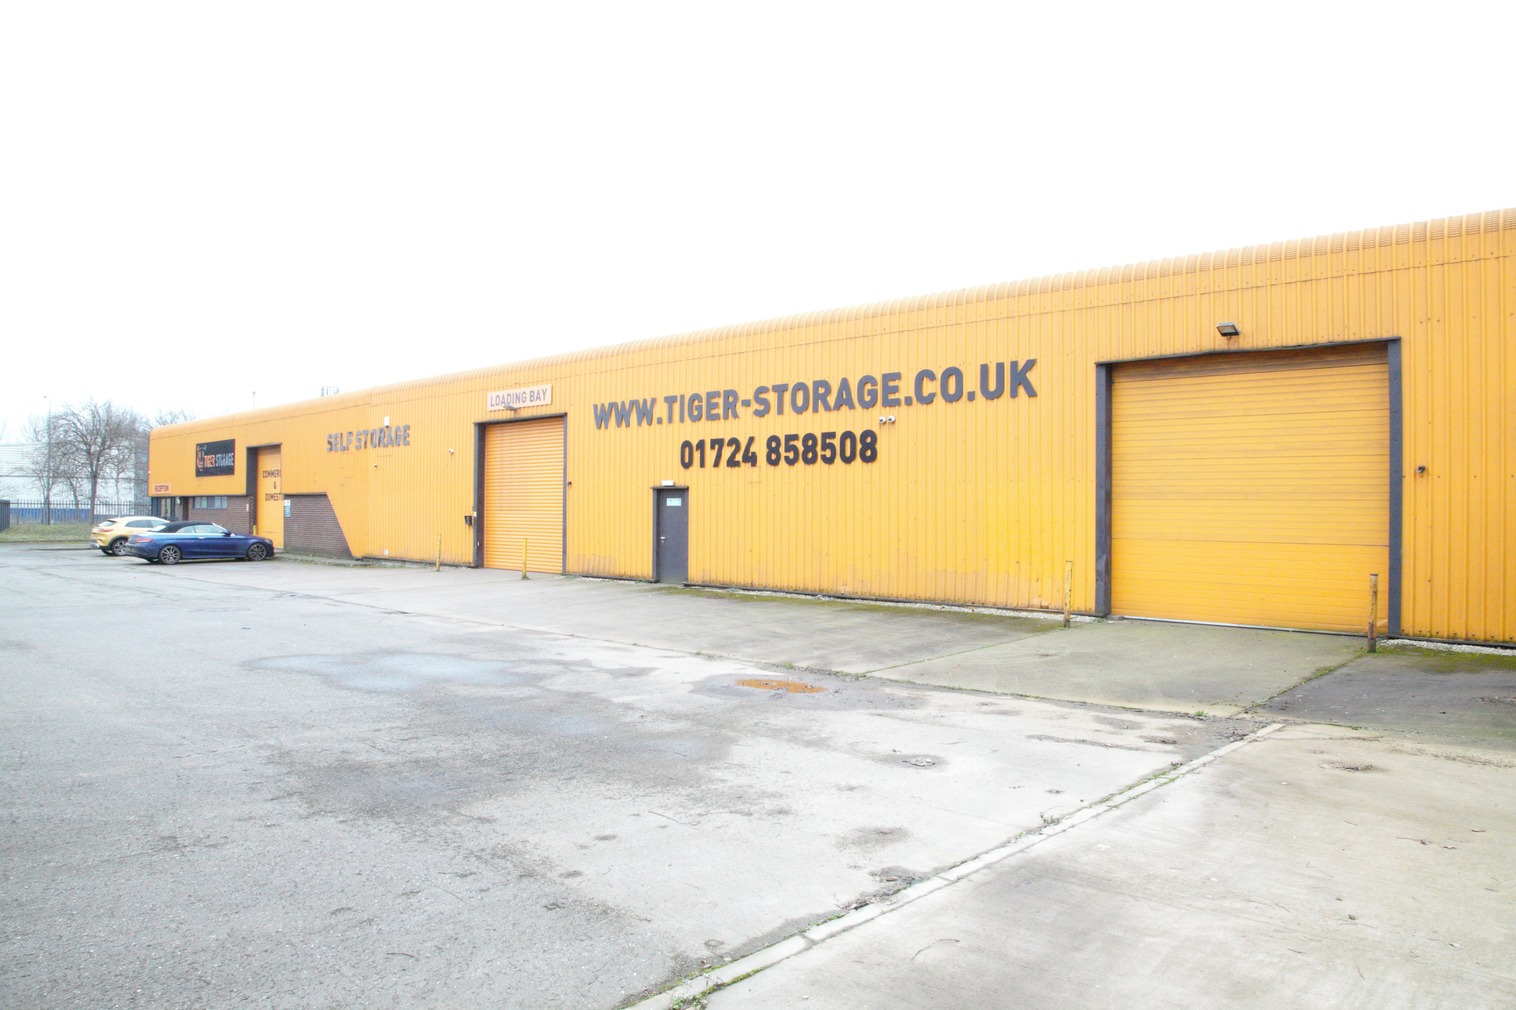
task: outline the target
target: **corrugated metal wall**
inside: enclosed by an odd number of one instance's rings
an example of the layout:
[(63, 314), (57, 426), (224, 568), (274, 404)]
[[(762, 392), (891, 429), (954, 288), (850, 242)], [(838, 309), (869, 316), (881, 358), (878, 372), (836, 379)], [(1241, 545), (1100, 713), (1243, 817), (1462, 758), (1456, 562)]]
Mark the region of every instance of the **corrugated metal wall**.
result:
[[(669, 479), (692, 489), (690, 577), (697, 582), (1019, 607), (1058, 606), (1065, 559), (1075, 562), (1074, 606), (1095, 606), (1095, 365), (1160, 357), (1400, 338), (1403, 349), (1404, 446), (1402, 632), (1429, 637), (1516, 641), (1516, 415), (1516, 210), (1069, 275), (750, 325), (465, 373), (165, 429), (154, 434), (152, 482), (171, 484), (171, 494), (242, 494), (244, 477), (194, 479), (193, 443), (228, 436), (243, 446), (284, 442), (284, 493), (328, 493), (357, 554), (433, 560), (441, 536), (445, 563), (472, 563), (474, 538), (462, 518), (474, 508), (476, 425), (506, 417), (486, 406), (489, 392), (551, 383), (552, 403), (508, 415), (568, 414), (567, 571), (641, 578), (651, 577), (652, 486)], [(767, 463), (770, 438), (821, 434), (875, 432), (879, 456), (873, 463)], [(854, 406), (820, 412), (773, 406), (775, 384), (827, 382), (831, 407), (846, 377)], [(330, 450), (330, 436), (377, 427), (410, 424), (409, 444)], [(752, 441), (759, 464), (714, 468), (710, 438)], [(862, 406), (859, 381), (871, 376), (875, 392), (896, 371), (899, 403)], [(714, 392), (717, 420), (690, 421), (690, 395)], [(707, 465), (681, 466), (681, 442), (706, 441)], [(1242, 335), (1227, 341), (1214, 328), (1222, 320), (1237, 322)], [(770, 411), (755, 417), (759, 388), (768, 387)], [(917, 403), (917, 375), (932, 402)]]

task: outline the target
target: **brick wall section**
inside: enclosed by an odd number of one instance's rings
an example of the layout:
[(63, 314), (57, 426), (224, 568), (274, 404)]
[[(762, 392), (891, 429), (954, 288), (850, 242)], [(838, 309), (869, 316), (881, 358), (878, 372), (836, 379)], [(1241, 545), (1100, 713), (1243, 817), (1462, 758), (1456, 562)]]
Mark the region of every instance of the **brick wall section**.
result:
[(193, 504), (193, 498), (186, 499), (188, 504), (185, 519), (212, 522), (222, 526), (232, 532), (245, 535), (251, 533), (250, 514), (250, 498), (246, 496), (228, 496), (226, 509), (195, 508)]
[(286, 495), (285, 499), (290, 505), (290, 512), (284, 523), (285, 550), (349, 559), (352, 555), (337, 517), (326, 494)]

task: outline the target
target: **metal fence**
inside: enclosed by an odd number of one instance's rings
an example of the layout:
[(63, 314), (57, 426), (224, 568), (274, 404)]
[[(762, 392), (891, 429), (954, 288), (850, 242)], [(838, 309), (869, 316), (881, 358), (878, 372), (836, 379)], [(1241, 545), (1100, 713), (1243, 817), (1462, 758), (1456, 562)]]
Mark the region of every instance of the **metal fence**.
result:
[(49, 509), (42, 499), (25, 500), (11, 499), (9, 512), (11, 525), (36, 524), (90, 523), (101, 518), (109, 518), (127, 515), (154, 515), (153, 503), (145, 501), (117, 500), (98, 500), (92, 517), (87, 503), (76, 507), (70, 498), (64, 502), (54, 501)]

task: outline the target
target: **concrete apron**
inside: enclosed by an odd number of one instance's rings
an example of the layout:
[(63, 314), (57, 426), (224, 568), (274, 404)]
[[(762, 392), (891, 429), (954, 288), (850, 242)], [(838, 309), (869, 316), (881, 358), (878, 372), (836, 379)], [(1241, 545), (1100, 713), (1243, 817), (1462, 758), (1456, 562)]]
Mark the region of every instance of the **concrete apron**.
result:
[(971, 652), (928, 659), (873, 671), (874, 675), (920, 683), (1132, 708), (1210, 716), (1234, 716), (1308, 679), (1342, 666), (1361, 654), (1363, 641), (1346, 636), (1144, 621), (1082, 622), (1047, 634), (989, 645)]
[[(740, 599), (566, 580), (511, 581), (495, 573), (338, 570), (276, 564), (149, 566), (80, 553), (75, 568), (16, 562), (5, 569), (26, 611), (27, 644), (11, 674), (7, 729), (29, 754), (21, 850), (34, 853), (17, 962), (53, 964), (78, 980), (73, 1003), (102, 1006), (125, 977), (150, 988), (160, 1006), (195, 1002), (161, 964), (192, 964), (196, 987), (335, 1006), (421, 978), (443, 1005), (538, 1006), (522, 994), (552, 990), (566, 1006), (616, 1006), (699, 968), (766, 947), (837, 913), (867, 905), (1215, 748), (1239, 729), (1233, 722), (1111, 710), (804, 672), (775, 665), (773, 655), (904, 660), (1027, 632), (1006, 619), (799, 600)], [(190, 614), (197, 630), (144, 662), (133, 650), (103, 649), (77, 633), (77, 607), (112, 599), (146, 638), (160, 642)], [(90, 909), (91, 942), (110, 943), (111, 957), (85, 959), (72, 909)], [(42, 1007), (47, 976), (31, 975), (9, 1003)], [(241, 962), (220, 957), (225, 924), (236, 923)], [(710, 642), (767, 659), (762, 663), (710, 656)], [(61, 578), (70, 588), (67, 606), (48, 594)], [(267, 893), (271, 865), (287, 890)], [(527, 619), (557, 626), (522, 634)]]
[[(1091, 1005), (1145, 1006), (1143, 993), (1177, 991), (1188, 952), (1204, 943), (1234, 959), (1274, 937), (1325, 931), (1293, 876), (1326, 868), (1366, 894), (1405, 939), (1405, 900), (1425, 903), (1430, 924), (1454, 922), (1463, 876), (1429, 892), (1420, 886), (1427, 870), (1384, 843), (1388, 825), (1427, 850), (1449, 843), (1405, 820), (1431, 808), (1437, 824), (1476, 820), (1483, 801), (1512, 795), (1508, 760), (1330, 730), (1292, 727), (1175, 778), (1172, 767), (1225, 739), (1224, 723), (1022, 703), (1010, 698), (862, 691), (843, 681), (816, 695), (738, 685), (740, 679), (804, 680), (818, 670), (1188, 714), (1245, 711), (1359, 655), (1362, 642), (1343, 637), (1139, 622), (1082, 623), (1066, 631), (1034, 618), (767, 596), (674, 591), (636, 584), (538, 577), (522, 582), (492, 573), (220, 566), (194, 569), (196, 579), (272, 588), (391, 613), (426, 614), (479, 623), (477, 632), (519, 627), (575, 641), (572, 663), (544, 686), (585, 700), (603, 690), (605, 672), (649, 661), (613, 691), (615, 711), (662, 722), (693, 717), (746, 727), (727, 739), (723, 779), (668, 805), (605, 803), (606, 797), (545, 791), (539, 808), (569, 808), (537, 836), (603, 899), (655, 922), (679, 921), (724, 942), (706, 947), (716, 956), (760, 950), (657, 999), (672, 1002), (801, 951), (805, 954), (713, 997), (730, 1002), (750, 987), (778, 985), (834, 948), (901, 935), (908, 950), (879, 946), (880, 979), (901, 965), (942, 988), (915, 993), (906, 981), (839, 987), (836, 1007), (961, 1005), (988, 992), (991, 1004), (1044, 1003), (1057, 978), (1021, 989), (1013, 974), (1083, 980), (1059, 999)], [(1282, 960), (1254, 1005), (1273, 1005), (1314, 975)], [(1509, 805), (1496, 806), (1476, 838), (1485, 848), (1513, 852)], [(845, 909), (874, 887), (873, 903), (796, 935), (829, 900)], [(952, 898), (932, 927), (962, 926), (922, 941), (906, 927)], [(664, 735), (651, 744), (684, 767), (693, 738)], [(1374, 848), (1356, 848), (1333, 833), (1363, 822), (1366, 805)], [(969, 977), (932, 960), (957, 948), (974, 952)], [(615, 852), (582, 842), (587, 822), (618, 841)], [(1405, 1006), (1374, 988), (1361, 1004), (1333, 995), (1342, 1005)], [(1479, 780), (1439, 794), (1448, 768)], [(1416, 1006), (1436, 1005), (1417, 987), (1443, 983), (1418, 977), (1409, 981)], [(1328, 930), (1304, 954), (1336, 957)], [(1207, 974), (1187, 966), (1189, 991), (1207, 993)], [(1370, 891), (1377, 879), (1396, 881), (1409, 898)], [(777, 991), (768, 1005), (825, 1005)], [(1255, 909), (1275, 891), (1291, 898), (1280, 911)], [(1310, 719), (1341, 694), (1287, 713)], [(657, 856), (672, 850), (707, 854), (675, 865)], [(614, 872), (629, 861), (651, 870), (631, 879)], [(800, 997), (828, 991), (799, 974)], [(946, 855), (986, 854), (941, 871)], [(1340, 928), (1356, 930), (1364, 915), (1349, 911)], [(1378, 657), (1362, 657), (1350, 669), (1369, 673)], [(1496, 923), (1489, 934), (1508, 943), (1510, 927)], [(1333, 721), (1351, 721), (1352, 707), (1330, 710)], [(1309, 786), (1274, 793), (1273, 779)], [(1124, 860), (1093, 876), (1113, 850)], [(832, 782), (830, 792), (786, 784)], [(510, 810), (478, 808), (471, 815), (505, 816)], [(1509, 695), (1480, 686), (1476, 700)], [(1205, 868), (1249, 868), (1242, 877)]]
[(930, 879), (892, 902), (815, 929), (639, 1006), (664, 1007), (702, 991), (711, 1010), (787, 1007), (839, 1010), (977, 1006), (1182, 1007), (1492, 1008), (1516, 1005), (1516, 933), (1510, 865), (1516, 833), (1516, 761), (1485, 751), (1437, 746), (1321, 726), (1276, 726), (1010, 846)]
[[(1065, 630), (1053, 616), (832, 600), (774, 594), (685, 590), (641, 583), (536, 575), (525, 581), (495, 570), (339, 569), (295, 564), (298, 591), (376, 608), (422, 613), (521, 629), (719, 657), (792, 670), (856, 674), (940, 686), (1175, 713), (1232, 716), (1362, 654), (1363, 640), (1346, 636), (1140, 621), (1078, 621)], [(243, 566), (209, 571), (203, 577), (254, 584), (280, 583), (271, 567)]]
[[(717, 992), (736, 985), (765, 970), (813, 949), (815, 946), (842, 935), (962, 881), (966, 881), (1005, 861), (1096, 818), (1110, 813), (1133, 800), (1193, 772), (1236, 749), (1283, 727), (1276, 723), (1166, 773), (1149, 778), (1098, 803), (1091, 804), (1063, 818), (1046, 821), (1042, 827), (1025, 832), (1013, 840), (938, 873), (876, 903), (858, 908), (812, 927), (767, 948), (684, 981), (665, 992), (634, 1005), (633, 1010), (663, 1010), (714, 997)], [(799, 998), (809, 1000), (807, 993)]]

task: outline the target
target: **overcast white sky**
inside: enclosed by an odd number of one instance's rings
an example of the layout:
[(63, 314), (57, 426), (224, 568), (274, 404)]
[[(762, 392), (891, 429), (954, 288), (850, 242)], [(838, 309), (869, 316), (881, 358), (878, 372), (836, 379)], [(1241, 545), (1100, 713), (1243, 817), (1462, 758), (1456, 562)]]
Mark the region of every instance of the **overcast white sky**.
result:
[(1516, 206), (1512, 5), (1492, 2), (1049, 3), (873, 2), (303, 3), (9, 3), (0, 17), (0, 418), (14, 440), (26, 416), (93, 396), (148, 413), (179, 407), (202, 417), (344, 391), (574, 349), (1047, 274)]

